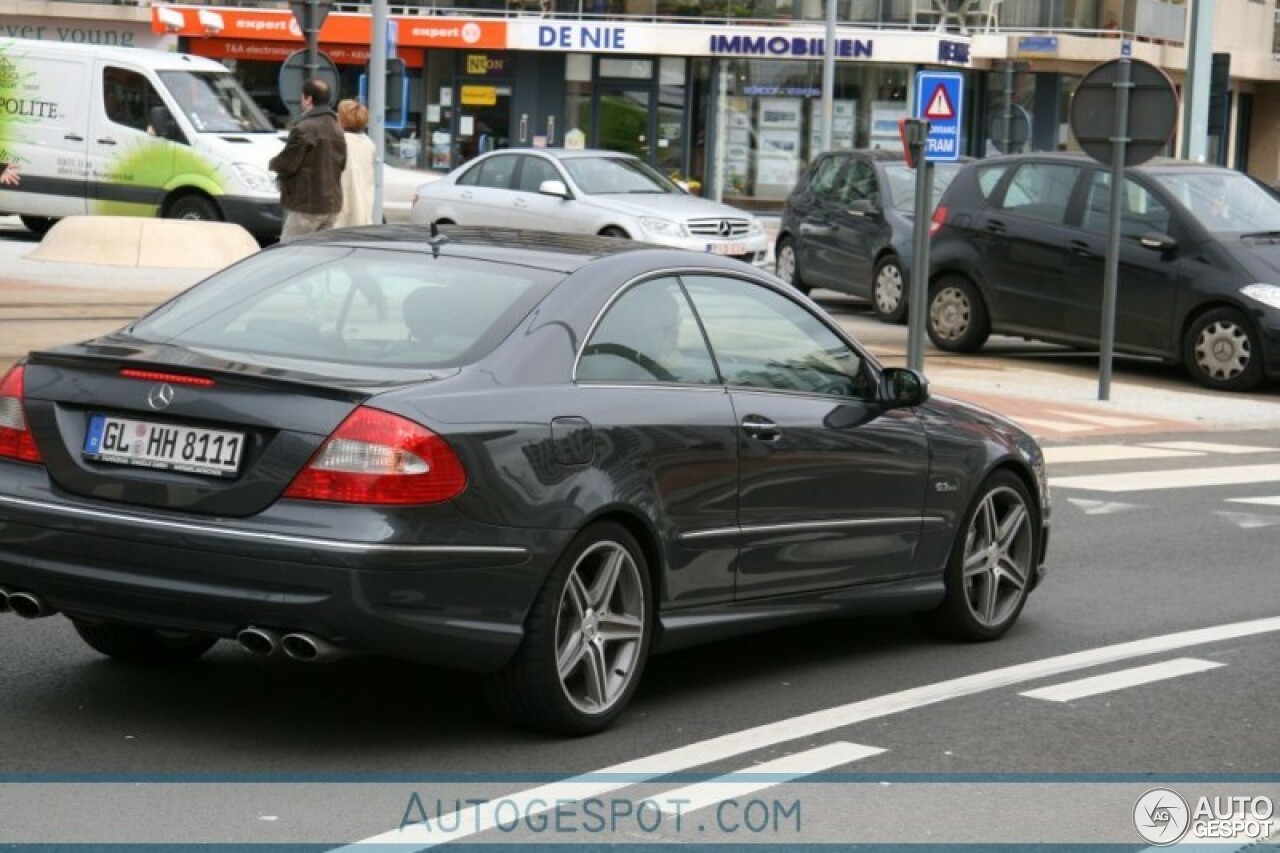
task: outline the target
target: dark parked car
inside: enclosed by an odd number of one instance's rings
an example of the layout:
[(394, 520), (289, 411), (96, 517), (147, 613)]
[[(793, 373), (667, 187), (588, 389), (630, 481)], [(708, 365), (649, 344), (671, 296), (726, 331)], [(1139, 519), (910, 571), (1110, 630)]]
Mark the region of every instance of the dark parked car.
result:
[[(813, 287), (841, 291), (869, 300), (878, 318), (894, 324), (906, 320), (912, 249), (916, 171), (906, 166), (901, 154), (876, 149), (825, 153), (815, 160), (786, 201), (775, 249), (778, 275), (807, 294)], [(939, 163), (934, 165), (933, 198), (935, 205), (961, 165), (957, 163)]]
[[(1115, 328), (1115, 351), (1156, 357), (1185, 367), (1198, 382), (1215, 389), (1247, 390), (1280, 373), (1280, 201), (1247, 175), (1214, 166), (1163, 159), (1128, 169), (1124, 186)], [(1110, 204), (1110, 170), (1079, 154), (1029, 154), (995, 158), (970, 164), (956, 177), (934, 214), (928, 330), (934, 345), (947, 351), (966, 352), (978, 350), (993, 331), (1075, 346), (1097, 347), (1101, 334), (1106, 246)]]
[(918, 372), (881, 366), (812, 303), (769, 275), (727, 258), (606, 238), (456, 229), (436, 237), (416, 227), (337, 230), (269, 248), (213, 276), (113, 335), (32, 354), (0, 380), (0, 600), (20, 617), (65, 613), (87, 644), (111, 657), (141, 663), (194, 660), (221, 638), (235, 638), (251, 652), (315, 662), (345, 651), (369, 652), (491, 673), (486, 688), (497, 709), (520, 721), (568, 734), (601, 730), (627, 705), (651, 652), (822, 616), (920, 610), (935, 625), (963, 639), (993, 639), (1011, 627), (1041, 575), (1049, 513), (1042, 454), (1032, 438), (997, 415), (930, 396)]

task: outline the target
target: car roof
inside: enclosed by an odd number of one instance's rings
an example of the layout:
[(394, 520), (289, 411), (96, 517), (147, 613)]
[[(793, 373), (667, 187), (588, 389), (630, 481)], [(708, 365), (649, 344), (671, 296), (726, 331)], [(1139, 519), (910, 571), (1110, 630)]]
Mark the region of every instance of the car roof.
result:
[[(1030, 152), (987, 157), (972, 162), (982, 165), (1017, 163), (1032, 160), (1043, 162), (1057, 162), (1073, 164), (1092, 163), (1109, 169), (1109, 164), (1101, 163), (1083, 152)], [(1190, 171), (1219, 172), (1231, 172), (1236, 171), (1218, 165), (1160, 156), (1151, 159), (1142, 164), (1127, 167), (1141, 172), (1162, 172), (1183, 170)]]
[[(584, 158), (597, 158), (604, 157), (616, 159), (639, 160), (636, 156), (627, 153), (602, 149), (572, 149), (536, 147), (527, 146), (501, 149), (501, 153), (542, 153), (561, 160)], [(487, 157), (500, 152), (490, 152)]]
[(426, 226), (397, 224), (323, 230), (280, 245), (307, 245), (397, 249), (505, 263), (566, 273), (570, 273), (597, 259), (623, 255), (664, 255), (669, 257), (655, 260), (670, 263), (670, 256), (676, 255), (682, 263), (721, 267), (725, 261), (733, 268), (742, 262), (620, 238), (486, 227), (440, 226), (434, 230)]

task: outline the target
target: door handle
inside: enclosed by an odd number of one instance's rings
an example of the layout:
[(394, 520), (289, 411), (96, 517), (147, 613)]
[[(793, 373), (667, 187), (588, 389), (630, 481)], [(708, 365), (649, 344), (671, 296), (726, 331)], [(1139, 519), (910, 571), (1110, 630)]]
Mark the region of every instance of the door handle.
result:
[(115, 146), (117, 143), (115, 140), (110, 138), (100, 138), (96, 140), (98, 144)]
[(461, 198), (466, 199), (471, 199), (473, 196), (472, 191), (466, 190), (460, 194)]
[(1003, 234), (1006, 230), (1005, 224), (999, 220), (989, 220), (985, 227), (988, 232), (995, 234)]
[(801, 223), (799, 230), (802, 235), (827, 235), (833, 233), (835, 227), (828, 225), (817, 225), (806, 223)]
[(1069, 247), (1072, 254), (1082, 257), (1093, 257), (1095, 254), (1085, 242), (1078, 240), (1073, 240), (1069, 242)]
[(555, 116), (549, 116), (547, 120), (547, 146), (554, 146), (555, 136)]
[(78, 134), (74, 133), (69, 133), (64, 136), (64, 140), (71, 141), (80, 142), (84, 141), (84, 137)]
[(761, 416), (749, 415), (743, 418), (741, 426), (744, 432), (753, 439), (768, 442), (777, 442), (781, 437), (781, 431), (777, 424), (770, 420)]
[(518, 127), (518, 139), (521, 144), (526, 143), (528, 138), (528, 114), (521, 114)]
[(515, 199), (513, 202), (513, 206), (520, 209), (527, 209), (529, 205), (525, 200), (521, 199)]

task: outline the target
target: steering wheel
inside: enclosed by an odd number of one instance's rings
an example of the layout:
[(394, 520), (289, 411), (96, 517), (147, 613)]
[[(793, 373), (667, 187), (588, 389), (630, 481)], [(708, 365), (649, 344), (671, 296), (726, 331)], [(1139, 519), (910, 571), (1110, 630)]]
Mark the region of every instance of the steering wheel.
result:
[(677, 381), (675, 375), (649, 356), (630, 347), (618, 343), (607, 342), (588, 345), (583, 351), (583, 355), (611, 355), (633, 363), (658, 380), (672, 382)]

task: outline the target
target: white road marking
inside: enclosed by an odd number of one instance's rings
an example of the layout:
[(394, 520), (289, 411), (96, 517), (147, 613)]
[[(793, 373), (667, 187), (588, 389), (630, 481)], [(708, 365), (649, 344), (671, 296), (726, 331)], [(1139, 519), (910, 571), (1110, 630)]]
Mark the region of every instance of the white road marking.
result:
[(1137, 667), (1023, 692), (1022, 696), (1056, 702), (1066, 702), (1103, 693), (1112, 692), (1220, 667), (1225, 664), (1188, 658), (1181, 658), (1160, 663)]
[(1243, 513), (1236, 513), (1219, 511), (1215, 514), (1242, 529), (1256, 529), (1280, 525), (1280, 517)]
[(1077, 433), (1094, 431), (1096, 427), (1077, 423), (1019, 416), (1014, 416), (1013, 419), (1024, 426), (1040, 428), (1062, 433)]
[(1074, 488), (1110, 492), (1124, 492), (1148, 490), (1233, 485), (1280, 481), (1280, 465), (1242, 465), (1238, 466), (1097, 475), (1090, 475), (1050, 478), (1050, 486), (1058, 488)]
[(1280, 451), (1280, 448), (1276, 448), (1216, 443), (1196, 442), (1161, 442), (1149, 444), (1153, 447), (1207, 453), (1234, 454), (1248, 454)]
[(1254, 504), (1272, 506), (1280, 506), (1280, 496), (1263, 496), (1265, 497), (1243, 498), (1237, 498), (1227, 499), (1227, 502)]
[[(838, 742), (748, 767), (737, 772), (744, 776), (732, 773), (657, 795), (649, 799), (659, 810), (669, 813), (686, 813), (734, 798), (739, 798), (789, 781), (880, 754), (887, 750), (846, 742)], [(767, 779), (753, 778), (755, 774), (769, 774)]]
[(1100, 415), (1088, 413), (1047, 409), (1048, 413), (1087, 423), (1105, 427), (1129, 427), (1144, 426), (1156, 423), (1153, 421)]
[(1141, 505), (1110, 501), (1101, 501), (1073, 498), (1069, 498), (1068, 502), (1082, 510), (1087, 515), (1094, 515), (1113, 514), (1133, 509), (1141, 509), (1146, 508)]
[(1049, 447), (1043, 449), (1046, 462), (1051, 465), (1084, 462), (1097, 462), (1199, 456), (1203, 453), (1184, 450), (1114, 444), (1098, 444)]
[[(629, 786), (802, 738), (816, 736), (832, 730), (946, 701), (1092, 667), (1190, 647), (1280, 631), (1280, 616), (1169, 634), (1033, 661), (900, 691), (754, 727), (676, 748), (503, 797), (499, 802), (518, 806), (522, 816), (539, 815), (555, 808), (559, 802), (599, 797)], [(423, 823), (415, 823), (358, 841), (340, 849), (354, 853), (362, 846), (387, 845), (414, 845), (413, 849), (425, 849), (493, 829), (499, 821), (492, 805), (481, 804)]]

